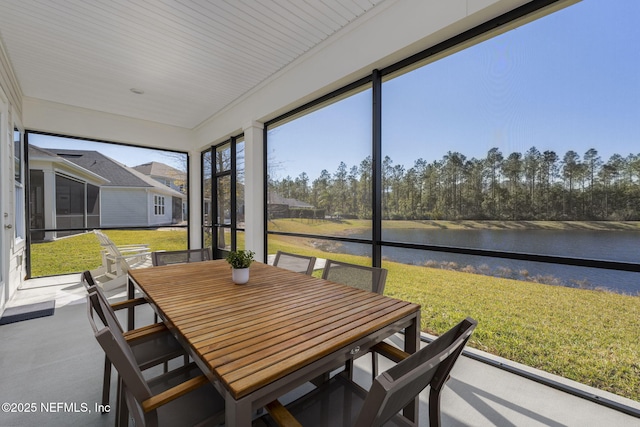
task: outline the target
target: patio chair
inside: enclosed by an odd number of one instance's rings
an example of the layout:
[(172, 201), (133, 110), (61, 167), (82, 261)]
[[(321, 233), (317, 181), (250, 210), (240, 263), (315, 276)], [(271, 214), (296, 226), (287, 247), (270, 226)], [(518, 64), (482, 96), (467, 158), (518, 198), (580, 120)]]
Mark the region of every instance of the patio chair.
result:
[[(109, 303), (113, 310), (115, 312), (119, 310), (135, 308), (140, 305), (148, 304), (147, 300), (141, 297), (135, 298), (117, 302)], [(98, 287), (98, 284), (93, 277), (92, 273), (89, 271), (84, 271), (81, 275), (81, 282), (87, 291), (89, 293), (93, 291), (93, 287)], [(157, 313), (154, 312), (154, 323), (158, 323), (158, 318)], [(101, 288), (99, 292), (104, 299), (107, 300)]]
[[(196, 262), (206, 261), (212, 259), (212, 253), (210, 248), (204, 248), (200, 249), (196, 249), (172, 251), (157, 251), (151, 253), (152, 265), (155, 266), (160, 266), (174, 264)], [(154, 315), (154, 321), (158, 322), (158, 316), (156, 312)]]
[(210, 248), (205, 248), (201, 249), (196, 249), (172, 251), (160, 251), (152, 252), (151, 257), (153, 266), (159, 266), (171, 264), (197, 262), (211, 260), (212, 258), (212, 253)]
[(305, 256), (287, 252), (277, 251), (273, 264), (273, 265), (279, 267), (289, 270), (310, 275), (312, 274), (316, 261), (316, 257), (310, 256)]
[(105, 280), (99, 284), (105, 289), (113, 289), (125, 285), (127, 280), (127, 275), (129, 268), (141, 267), (148, 263), (151, 254), (148, 245), (124, 245), (118, 246), (107, 236), (99, 230), (94, 230), (94, 233), (98, 239), (102, 248), (102, 267), (91, 272), (96, 276), (104, 276)]
[[(149, 244), (126, 244), (124, 245), (118, 245), (116, 246), (119, 250), (124, 251), (137, 251), (135, 250), (149, 251)], [(105, 234), (99, 230), (93, 230), (94, 234), (97, 236), (99, 241), (100, 241), (101, 245), (114, 244), (112, 240)]]
[[(387, 275), (387, 270), (382, 268), (371, 267), (352, 264), (328, 259), (323, 270), (322, 278), (328, 280), (346, 285), (380, 294), (383, 294)], [(372, 352), (372, 379), (376, 377), (378, 373), (377, 358), (376, 354)], [(353, 360), (347, 361), (347, 369), (351, 371)]]
[[(116, 320), (103, 300), (95, 297), (105, 316), (103, 324), (99, 328), (93, 315), (89, 318), (95, 337), (107, 356), (112, 362), (119, 374), (119, 385), (120, 393), (116, 418), (119, 425), (128, 425), (128, 416), (132, 416), (136, 426), (162, 426), (212, 425), (224, 422), (224, 401), (207, 378), (202, 374), (194, 362), (148, 380), (143, 376), (135, 355), (122, 332)], [(94, 302), (87, 304), (92, 307)]]
[(278, 425), (287, 426), (297, 425), (312, 426), (352, 426), (365, 427), (386, 425), (399, 426), (414, 426), (419, 425), (417, 418), (414, 424), (398, 413), (429, 385), (429, 426), (434, 427), (441, 426), (440, 407), (440, 396), (442, 389), (449, 377), (450, 372), (477, 324), (474, 319), (467, 318), (415, 354), (410, 355), (383, 342), (372, 348), (400, 362), (376, 378), (368, 392), (341, 374), (337, 376), (285, 407), (277, 400), (268, 404), (266, 408), (269, 414), (264, 416), (266, 422), (275, 420)]
[(328, 259), (323, 270), (322, 278), (328, 280), (335, 282), (381, 294), (383, 294), (387, 275), (387, 270), (382, 268), (371, 267), (352, 264)]
[[(181, 356), (185, 358), (183, 363), (188, 364), (188, 357), (182, 347), (162, 322), (129, 331), (123, 332), (120, 324), (115, 320), (116, 324), (133, 353), (137, 364), (142, 371), (164, 363), (165, 373), (168, 369), (167, 362)], [(96, 314), (104, 324), (108, 315), (117, 320), (114, 310), (130, 307), (129, 300), (120, 303), (110, 304), (98, 286), (92, 286), (87, 288), (88, 315), (91, 321)], [(111, 371), (111, 362), (105, 354), (103, 381), (102, 404), (105, 408), (109, 403), (110, 397)], [(100, 305), (99, 301), (103, 302), (106, 310)]]

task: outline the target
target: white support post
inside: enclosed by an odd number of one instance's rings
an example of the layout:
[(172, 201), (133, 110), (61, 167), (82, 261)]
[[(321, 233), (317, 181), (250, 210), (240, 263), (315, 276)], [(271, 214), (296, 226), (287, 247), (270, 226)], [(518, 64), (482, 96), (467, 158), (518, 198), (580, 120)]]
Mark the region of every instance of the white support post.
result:
[(188, 192), (189, 192), (189, 200), (188, 219), (190, 227), (190, 234), (189, 239), (191, 248), (202, 248), (201, 240), (203, 231), (202, 225), (202, 209), (203, 203), (202, 198), (202, 176), (201, 153), (198, 151), (189, 151), (189, 170), (190, 176)]
[(243, 126), (245, 146), (245, 248), (254, 251), (256, 260), (266, 262), (266, 255), (264, 251), (265, 232), (264, 227), (264, 170), (263, 166), (264, 144), (264, 124), (255, 121)]
[[(43, 193), (44, 191), (44, 227), (47, 229), (57, 228), (56, 211), (56, 176), (54, 171), (45, 169), (43, 172), (44, 184)], [(44, 239), (46, 241), (53, 241), (57, 236), (57, 232), (46, 232)]]

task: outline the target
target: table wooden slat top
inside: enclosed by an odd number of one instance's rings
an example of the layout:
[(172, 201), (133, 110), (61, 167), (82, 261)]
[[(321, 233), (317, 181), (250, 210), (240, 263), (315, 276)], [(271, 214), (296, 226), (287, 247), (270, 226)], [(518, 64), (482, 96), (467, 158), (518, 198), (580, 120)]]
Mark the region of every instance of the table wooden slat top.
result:
[(240, 398), (376, 331), (387, 325), (419, 311), (419, 305), (255, 262), (251, 267), (249, 283), (242, 285), (232, 283), (230, 267), (224, 260), (210, 261), (131, 270), (130, 275), (171, 328), (186, 339), (194, 352), (236, 399)]

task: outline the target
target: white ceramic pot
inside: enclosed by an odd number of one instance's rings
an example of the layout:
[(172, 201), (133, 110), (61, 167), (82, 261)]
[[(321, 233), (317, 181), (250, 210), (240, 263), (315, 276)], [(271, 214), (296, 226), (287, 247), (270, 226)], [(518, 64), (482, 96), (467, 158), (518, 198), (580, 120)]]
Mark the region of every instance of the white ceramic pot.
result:
[(232, 279), (235, 284), (244, 284), (248, 282), (249, 278), (249, 268), (239, 268), (241, 269), (232, 268)]

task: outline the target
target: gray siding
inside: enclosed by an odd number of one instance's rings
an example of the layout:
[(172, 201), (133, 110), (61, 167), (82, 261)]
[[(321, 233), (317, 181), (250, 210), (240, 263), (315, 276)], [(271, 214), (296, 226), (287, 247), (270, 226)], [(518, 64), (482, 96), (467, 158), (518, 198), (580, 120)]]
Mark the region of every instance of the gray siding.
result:
[(105, 227), (130, 226), (147, 226), (148, 216), (147, 191), (140, 189), (114, 189), (107, 187), (101, 187), (101, 226)]

